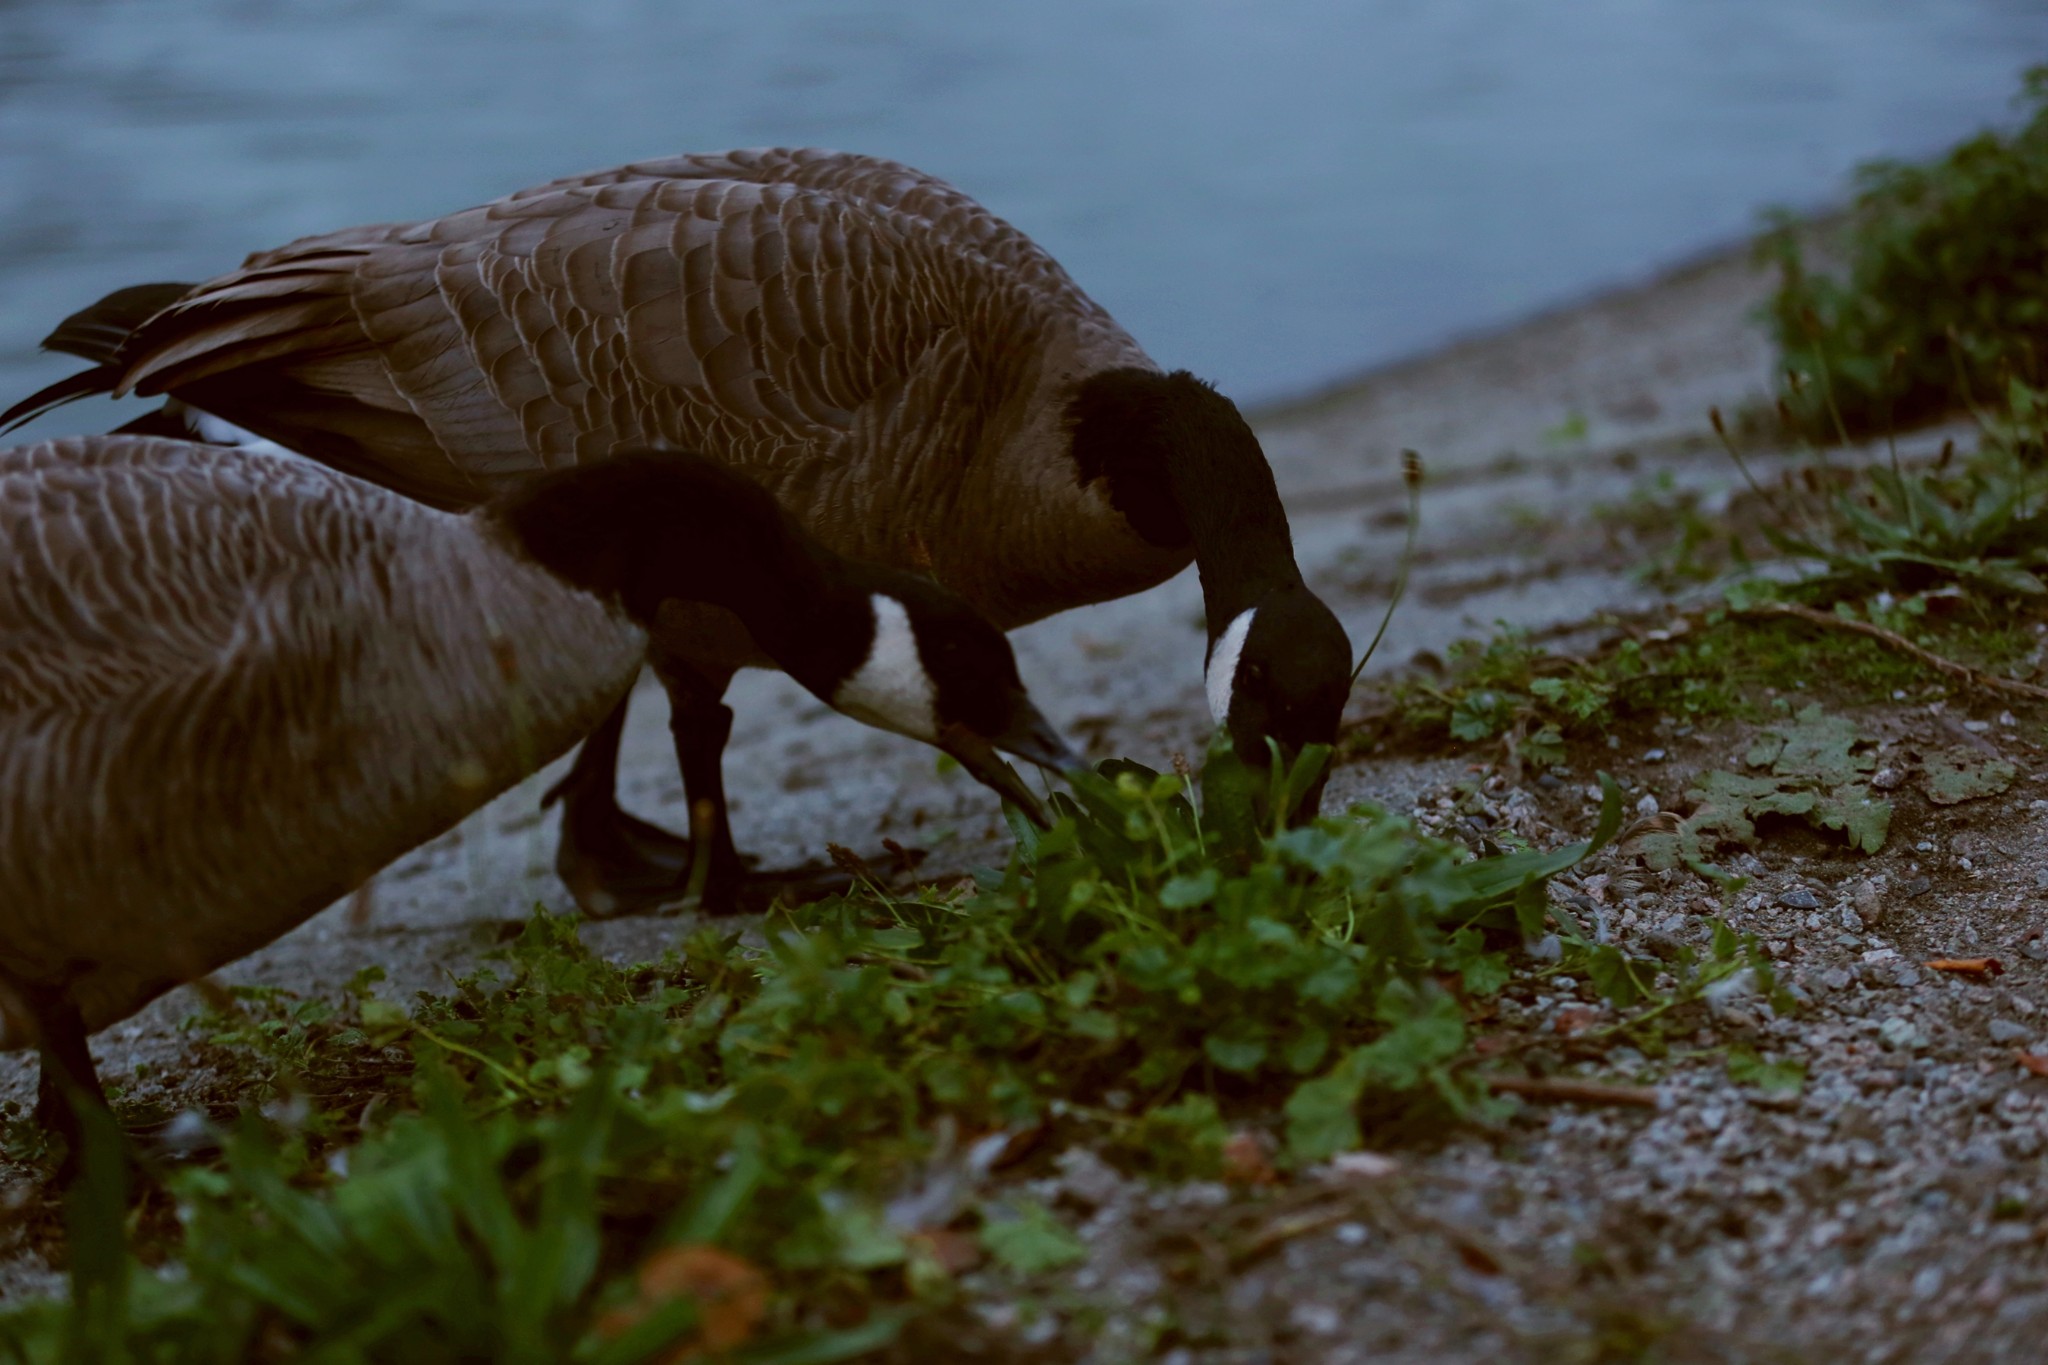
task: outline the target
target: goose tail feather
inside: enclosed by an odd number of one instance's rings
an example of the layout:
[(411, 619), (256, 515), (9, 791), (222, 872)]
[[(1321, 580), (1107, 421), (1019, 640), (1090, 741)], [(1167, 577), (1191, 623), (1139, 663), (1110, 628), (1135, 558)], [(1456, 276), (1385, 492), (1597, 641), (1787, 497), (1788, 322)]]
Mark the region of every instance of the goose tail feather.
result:
[(189, 283), (159, 282), (131, 286), (116, 290), (66, 318), (41, 343), (43, 350), (72, 355), (94, 363), (92, 368), (60, 379), (0, 412), (0, 435), (66, 403), (89, 396), (116, 392), (122, 371), (120, 355), (129, 339), (144, 323), (192, 291)]
[(0, 435), (8, 432), (68, 402), (97, 394), (111, 394), (116, 387), (121, 371), (117, 365), (101, 364), (61, 379), (37, 391), (0, 413)]
[(152, 317), (190, 293), (194, 286), (188, 283), (162, 282), (137, 285), (119, 289), (64, 319), (41, 343), (43, 349), (76, 356), (102, 365), (113, 362), (130, 336)]

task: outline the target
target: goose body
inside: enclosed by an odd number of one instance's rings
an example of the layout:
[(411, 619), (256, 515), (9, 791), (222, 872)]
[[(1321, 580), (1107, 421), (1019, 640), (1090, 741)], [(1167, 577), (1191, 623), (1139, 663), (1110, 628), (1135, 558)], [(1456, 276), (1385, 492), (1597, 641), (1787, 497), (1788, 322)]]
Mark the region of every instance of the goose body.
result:
[(944, 182), (884, 160), (826, 152), (774, 150), (674, 157), (556, 182), (433, 221), (343, 230), (263, 253), (154, 316), (124, 347), (120, 390), (177, 397), (301, 453), (441, 507), (468, 507), (534, 473), (619, 449), (666, 446), (704, 451), (760, 481), (829, 547), (858, 560), (925, 568), (1003, 628), (1159, 583), (1189, 563), (1190, 545), (1155, 546), (1131, 531), (1100, 487), (1083, 487), (1067, 457), (1066, 404), (1083, 378), (1108, 368), (1157, 366), (1032, 240)]
[[(428, 508), (310, 463), (141, 437), (56, 441), (0, 452), (0, 970), (17, 986), (64, 989), (90, 1032), (128, 1015), (159, 993), (264, 945), (574, 744), (620, 699), (644, 658), (645, 634), (622, 614), (506, 548), (477, 520)], [(9, 1011), (0, 1048), (34, 1043), (33, 1023)]]
[(944, 591), (914, 578), (844, 561), (812, 542), (758, 486), (699, 456), (623, 456), (543, 478), (467, 516), (438, 510), (299, 458), (131, 435), (62, 440), (0, 452), (0, 1049), (34, 1045), (89, 1078), (82, 1037), (133, 1012), (158, 994), (260, 947), (567, 749), (614, 709), (644, 660), (650, 625), (685, 601), (711, 601), (750, 626), (779, 665), (840, 710), (948, 748), (979, 776), (1030, 806), (989, 748), (1062, 749), (1024, 694), (1003, 636)]
[[(1155, 585), (1197, 561), (1213, 637), (1252, 610), (1265, 624), (1241, 635), (1233, 679), (1208, 680), (1242, 753), (1263, 762), (1269, 733), (1287, 748), (1333, 739), (1349, 678), (1349, 644), (1334, 617), (1302, 583), (1271, 472), (1251, 431), (1229, 400), (1184, 372), (1168, 374), (1029, 237), (944, 181), (882, 158), (818, 150), (760, 149), (659, 159), (548, 183), (441, 219), (346, 229), (252, 255), (239, 270), (197, 286), (135, 285), (70, 319), (45, 343), (99, 363), (15, 407), (13, 417), (92, 391), (168, 396), (189, 425), (200, 412), (438, 507), (466, 507), (536, 474), (635, 446), (697, 449), (763, 483), (819, 541), (852, 558), (928, 572), (1003, 629)], [(747, 632), (701, 614), (655, 639), (652, 657), (682, 724), (723, 741), (721, 696), (735, 668), (765, 662)], [(615, 716), (566, 783), (571, 829), (614, 822)], [(712, 759), (683, 758), (690, 797), (724, 807)], [(565, 844), (562, 868), (575, 881), (577, 851)]]

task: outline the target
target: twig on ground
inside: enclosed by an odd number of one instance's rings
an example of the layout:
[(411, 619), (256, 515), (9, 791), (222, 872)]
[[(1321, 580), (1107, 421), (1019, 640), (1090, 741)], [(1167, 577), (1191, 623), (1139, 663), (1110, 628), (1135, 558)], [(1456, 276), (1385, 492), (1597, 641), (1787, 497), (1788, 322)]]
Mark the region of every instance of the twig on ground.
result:
[(1650, 1088), (1546, 1077), (1488, 1076), (1485, 1081), (1492, 1092), (1512, 1095), (1539, 1102), (1601, 1104), (1633, 1107), (1656, 1108), (1658, 1101), (1657, 1092)]
[(1353, 1219), (1356, 1215), (1354, 1210), (1347, 1206), (1291, 1215), (1276, 1219), (1260, 1229), (1244, 1243), (1231, 1251), (1228, 1262), (1233, 1268), (1241, 1268), (1265, 1255), (1287, 1241), (1323, 1231)]
[(1799, 604), (1783, 602), (1765, 602), (1742, 608), (1738, 614), (1749, 616), (1790, 616), (1817, 625), (1866, 635), (1906, 654), (1923, 664), (1967, 684), (1990, 690), (2004, 691), (2038, 700), (2048, 700), (2048, 688), (1996, 676), (1934, 653), (1912, 642), (1896, 632), (1868, 622), (1842, 617)]

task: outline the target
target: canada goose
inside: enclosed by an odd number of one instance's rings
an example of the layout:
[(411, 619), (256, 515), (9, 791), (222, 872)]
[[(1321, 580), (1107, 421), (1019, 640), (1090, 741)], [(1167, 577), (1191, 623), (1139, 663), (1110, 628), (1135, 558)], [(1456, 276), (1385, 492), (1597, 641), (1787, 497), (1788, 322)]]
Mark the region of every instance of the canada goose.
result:
[[(1185, 371), (1166, 373), (1030, 239), (948, 184), (890, 161), (825, 151), (773, 149), (674, 157), (557, 181), (434, 221), (353, 228), (252, 255), (241, 269), (201, 285), (135, 285), (68, 319), (45, 344), (99, 363), (18, 404), (0, 424), (91, 392), (171, 396), (145, 428), (196, 431), (205, 414), (440, 507), (465, 507), (537, 471), (638, 444), (698, 449), (759, 479), (823, 542), (856, 559), (924, 568), (1006, 630), (1075, 606), (1137, 592), (1197, 563), (1207, 615), (1206, 683), (1213, 713), (1248, 762), (1334, 738), (1350, 680), (1350, 643), (1336, 618), (1302, 580), (1271, 472), (1254, 435), (1231, 402)], [(613, 797), (618, 717), (608, 719), (565, 782), (564, 876), (603, 883), (622, 902), (663, 894), (681, 860), (662, 832), (619, 813)], [(696, 629), (683, 640), (657, 639), (653, 656), (682, 729), (721, 739), (730, 717), (719, 701), (737, 667), (761, 661), (743, 632)], [(685, 772), (692, 807), (708, 794)]]
[(700, 456), (628, 454), (541, 477), (467, 516), (438, 511), (304, 460), (153, 438), (106, 435), (0, 450), (0, 1049), (41, 1046), (43, 1112), (67, 1123), (55, 1076), (97, 1091), (84, 1039), (170, 988), (257, 949), (572, 745), (618, 703), (669, 611), (686, 598), (733, 611), (778, 665), (838, 710), (945, 747), (984, 780), (1036, 813), (1029, 791), (989, 751), (996, 746), (1052, 766), (1070, 757), (1023, 692), (1006, 639), (940, 587), (902, 572), (851, 563), (815, 544), (757, 484)]

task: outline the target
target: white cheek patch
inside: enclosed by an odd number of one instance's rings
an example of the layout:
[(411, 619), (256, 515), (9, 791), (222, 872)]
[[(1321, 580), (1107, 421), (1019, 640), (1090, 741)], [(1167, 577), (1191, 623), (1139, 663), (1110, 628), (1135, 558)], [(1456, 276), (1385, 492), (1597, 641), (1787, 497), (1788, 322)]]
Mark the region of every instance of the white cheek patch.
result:
[(924, 667), (909, 616), (901, 602), (882, 593), (870, 596), (875, 620), (875, 635), (866, 661), (834, 692), (833, 703), (835, 709), (871, 724), (929, 742), (937, 739), (934, 685)]
[(1206, 690), (1213, 719), (1217, 725), (1227, 724), (1236, 674), (1244, 646), (1257, 609), (1251, 607), (1233, 619), (1212, 648), (1206, 676)]

